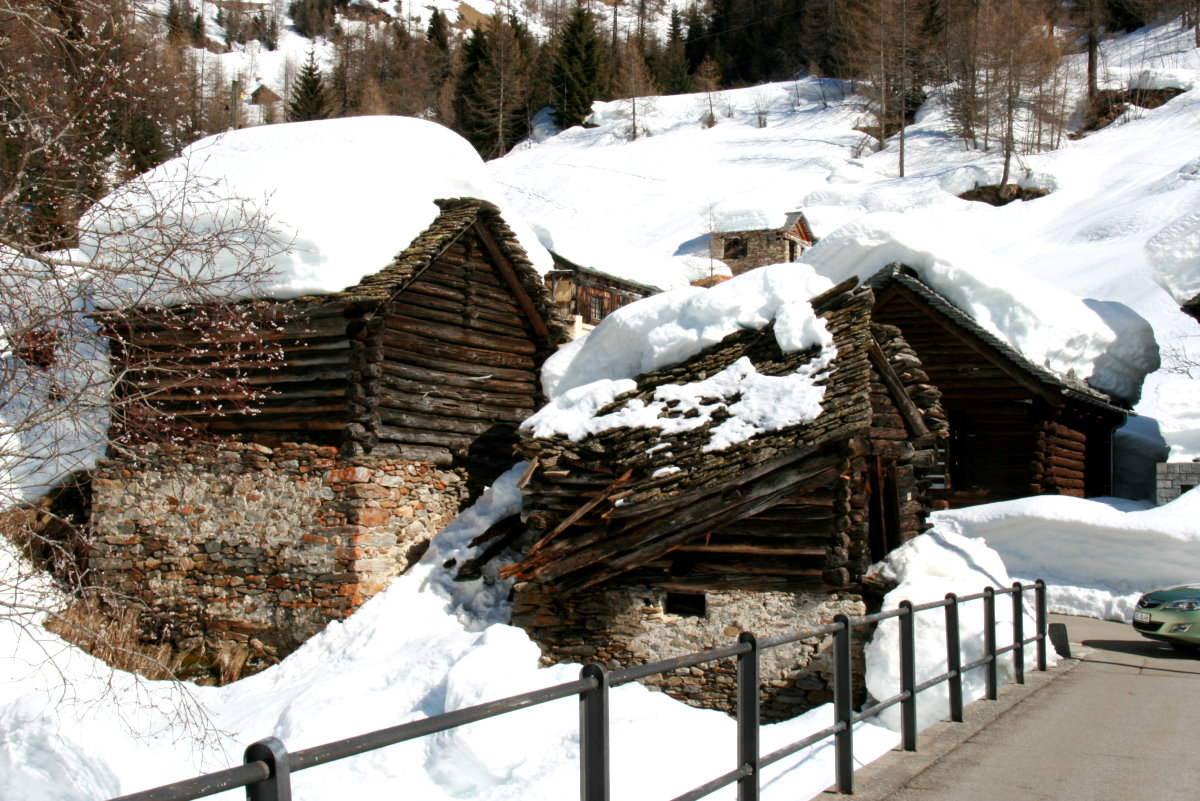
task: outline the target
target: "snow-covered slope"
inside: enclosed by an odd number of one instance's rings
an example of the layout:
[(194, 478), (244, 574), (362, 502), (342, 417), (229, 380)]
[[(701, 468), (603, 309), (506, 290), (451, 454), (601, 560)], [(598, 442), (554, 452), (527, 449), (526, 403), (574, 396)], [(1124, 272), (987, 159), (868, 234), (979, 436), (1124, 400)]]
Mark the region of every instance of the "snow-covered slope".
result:
[[(860, 106), (837, 81), (811, 79), (720, 93), (712, 99), (719, 122), (710, 129), (699, 124), (711, 98), (706, 94), (649, 99), (639, 109), (639, 124), (651, 135), (630, 141), (627, 100), (595, 104), (594, 127), (557, 133), (547, 124), (519, 150), (487, 167), (547, 246), (580, 263), (658, 286), (677, 286), (724, 267), (708, 256), (708, 235), (733, 221), (777, 219), (785, 211), (803, 209), (821, 242), (804, 259), (832, 278), (868, 274), (894, 259), (904, 259), (986, 327), (1039, 363), (1121, 397), (1141, 400), (1136, 411), (1148, 417), (1124, 438), (1143, 454), (1180, 460), (1200, 455), (1200, 438), (1193, 433), (1198, 384), (1177, 370), (1200, 355), (1200, 330), (1154, 278), (1165, 270), (1185, 294), (1200, 272), (1191, 217), (1200, 201), (1200, 182), (1195, 181), (1200, 144), (1200, 94), (1193, 90), (1200, 62), (1187, 33), (1173, 23), (1105, 43), (1106, 80), (1110, 86), (1170, 84), (1189, 91), (1156, 110), (1133, 109), (1111, 126), (1049, 153), (1019, 157), (1013, 179), (1052, 190), (1047, 197), (997, 208), (961, 200), (955, 194), (1000, 179), (999, 153), (965, 150), (936, 96), (908, 130), (905, 178), (898, 177), (898, 141), (876, 154), (854, 126), (863, 122)], [(758, 127), (756, 108), (766, 108), (766, 127)]]

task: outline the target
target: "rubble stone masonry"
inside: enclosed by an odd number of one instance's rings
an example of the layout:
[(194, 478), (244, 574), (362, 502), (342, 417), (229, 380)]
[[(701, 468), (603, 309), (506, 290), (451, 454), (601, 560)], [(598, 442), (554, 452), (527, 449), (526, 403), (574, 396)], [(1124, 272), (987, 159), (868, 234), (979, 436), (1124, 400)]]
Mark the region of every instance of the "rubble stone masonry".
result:
[[(561, 596), (533, 582), (516, 586), (512, 623), (525, 629), (543, 650), (542, 664), (599, 662), (610, 669), (620, 669), (735, 643), (741, 631), (753, 632), (759, 639), (824, 626), (840, 612), (854, 617), (868, 613), (862, 597), (852, 593), (710, 591), (695, 594), (696, 606), (681, 614), (671, 612), (669, 594), (660, 588), (633, 584), (612, 584)], [(789, 719), (832, 699), (831, 636), (761, 651), (760, 657), (761, 715), (768, 722)], [(651, 677), (643, 682), (691, 705), (734, 713), (736, 709), (736, 667), (732, 659)], [(861, 629), (852, 648), (857, 697), (864, 695)]]
[(94, 472), (92, 517), (95, 536), (86, 560), (90, 578), (112, 606), (139, 608), (140, 635), (144, 642), (169, 642), (178, 649), (209, 653), (230, 645), (249, 649), (251, 670), (285, 656), (331, 621), (346, 617), (420, 557), (433, 534), (456, 516), (466, 498), (466, 475), (462, 471), (371, 457), (340, 457), (335, 448), (289, 444), (274, 449), (255, 444), (227, 443), (219, 445), (144, 446), (133, 459), (104, 460)]

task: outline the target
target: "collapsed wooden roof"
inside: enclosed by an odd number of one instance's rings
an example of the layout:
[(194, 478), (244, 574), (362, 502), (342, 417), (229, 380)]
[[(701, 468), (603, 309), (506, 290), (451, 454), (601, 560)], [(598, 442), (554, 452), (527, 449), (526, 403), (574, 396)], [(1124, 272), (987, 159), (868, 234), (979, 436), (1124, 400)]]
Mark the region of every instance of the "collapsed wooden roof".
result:
[[(838, 352), (828, 373), (815, 382), (825, 388), (820, 414), (810, 422), (759, 434), (723, 450), (705, 450), (712, 429), (724, 419), (719, 410), (707, 425), (667, 436), (657, 429), (616, 427), (573, 442), (563, 436), (535, 437), (526, 433), (518, 448), (532, 463), (523, 481), (527, 499), (527, 536), (534, 541), (522, 562), (503, 568), (503, 575), (555, 585), (564, 591), (589, 586), (642, 566), (723, 525), (768, 510), (803, 486), (835, 480), (843, 462), (831, 446), (867, 432), (872, 420), (870, 377), (873, 365), (884, 377), (915, 434), (945, 429), (936, 390), (909, 393), (913, 380), (902, 381), (889, 356), (916, 361), (904, 345), (904, 355), (895, 350), (904, 341), (896, 336), (887, 356), (871, 334), (870, 318), (874, 297), (869, 287), (855, 288), (853, 279), (811, 300), (815, 312), (824, 319)], [(683, 363), (636, 377), (637, 388), (596, 413), (600, 415), (636, 397), (647, 401), (662, 385), (692, 383), (713, 375), (747, 356), (761, 375), (785, 376), (809, 365), (816, 349), (783, 354), (771, 328), (739, 331)]]

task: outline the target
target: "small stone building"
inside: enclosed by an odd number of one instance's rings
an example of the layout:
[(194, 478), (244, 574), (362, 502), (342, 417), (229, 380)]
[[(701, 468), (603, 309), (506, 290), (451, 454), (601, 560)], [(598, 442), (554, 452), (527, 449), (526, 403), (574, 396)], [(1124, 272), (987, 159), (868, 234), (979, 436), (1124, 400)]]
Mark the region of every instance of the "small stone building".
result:
[(1182, 494), (1200, 486), (1200, 462), (1179, 462), (1157, 463), (1156, 468), (1156, 486), (1155, 501), (1156, 505), (1163, 505), (1176, 499)]
[[(523, 560), (500, 571), (515, 579), (513, 620), (540, 644), (545, 662), (598, 660), (614, 667), (644, 663), (728, 642), (744, 629), (768, 635), (824, 624), (836, 613), (864, 614), (869, 604), (862, 581), (868, 565), (924, 529), (929, 503), (925, 471), (935, 465), (935, 449), (946, 428), (936, 390), (928, 384), (917, 357), (894, 328), (871, 324), (872, 291), (849, 282), (811, 301), (832, 335), (838, 352), (828, 374), (817, 381), (826, 388), (819, 415), (811, 422), (757, 435), (721, 450), (705, 449), (712, 424), (665, 436), (660, 429), (616, 428), (573, 442), (563, 436), (522, 438), (520, 449), (532, 465), (524, 478)], [(653, 397), (657, 387), (703, 380), (747, 357), (759, 374), (782, 376), (810, 369), (813, 352), (782, 353), (771, 329), (736, 332), (685, 362), (637, 377), (637, 388), (604, 408)], [(804, 643), (770, 652), (763, 665), (765, 717), (787, 718), (831, 697), (820, 644)], [(650, 679), (687, 703), (730, 710), (734, 705), (732, 670)]]
[(932, 492), (942, 506), (957, 507), (1042, 494), (1059, 494), (1088, 497), (1112, 494), (1112, 433), (1125, 422), (1128, 411), (1120, 402), (1080, 381), (1057, 375), (1033, 362), (988, 331), (919, 278), (914, 270), (894, 263), (868, 281), (875, 291), (874, 321), (896, 327), (916, 353), (928, 378), (940, 391), (950, 431), (938, 456), (941, 476)]
[[(178, 324), (201, 312), (193, 309), (128, 309), (105, 315), (120, 394), (142, 396), (148, 421), (117, 420), (116, 426), (139, 425), (134, 446), (98, 465), (93, 486), (91, 574), (116, 605), (138, 605), (143, 639), (208, 654), (254, 646), (251, 662), (285, 655), (331, 620), (346, 616), (420, 556), (432, 534), (450, 520), (474, 492), (512, 464), (517, 425), (540, 404), (539, 365), (566, 337), (566, 330), (543, 283), (496, 207), (481, 200), (442, 200), (436, 220), (383, 269), (344, 291), (327, 295), (252, 304), (249, 311), (261, 324), (223, 332), (196, 350), (194, 330), (182, 333)], [(255, 354), (267, 343), (276, 350), (269, 358), (246, 362), (232, 382), (180, 380), (176, 370), (197, 359), (214, 359), (212, 341)]]
[(662, 291), (658, 287), (642, 284), (576, 264), (556, 253), (552, 253), (555, 269), (545, 274), (544, 279), (562, 316), (571, 323), (571, 338), (575, 339), (593, 328), (602, 320), (618, 308)]
[(793, 212), (788, 214), (785, 222), (781, 228), (714, 232), (712, 236), (711, 251), (712, 257), (726, 263), (735, 276), (754, 268), (777, 263), (788, 263), (797, 261), (803, 252), (814, 244), (816, 240), (803, 213)]

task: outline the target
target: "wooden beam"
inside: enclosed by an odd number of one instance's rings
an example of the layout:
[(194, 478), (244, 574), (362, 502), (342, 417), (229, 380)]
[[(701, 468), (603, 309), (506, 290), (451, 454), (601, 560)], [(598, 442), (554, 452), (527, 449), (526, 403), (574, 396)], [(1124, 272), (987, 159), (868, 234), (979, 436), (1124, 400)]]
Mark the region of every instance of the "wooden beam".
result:
[(917, 436), (926, 436), (930, 431), (925, 423), (923, 415), (909, 395), (904, 385), (873, 335), (868, 337), (867, 350), (872, 362), (892, 397), (911, 432)]
[(508, 260), (484, 225), (477, 219), (473, 224), (473, 228), (476, 232), (481, 242), (493, 260), (528, 317), (535, 333), (544, 340), (549, 340), (549, 331), (545, 322), (531, 300)]

